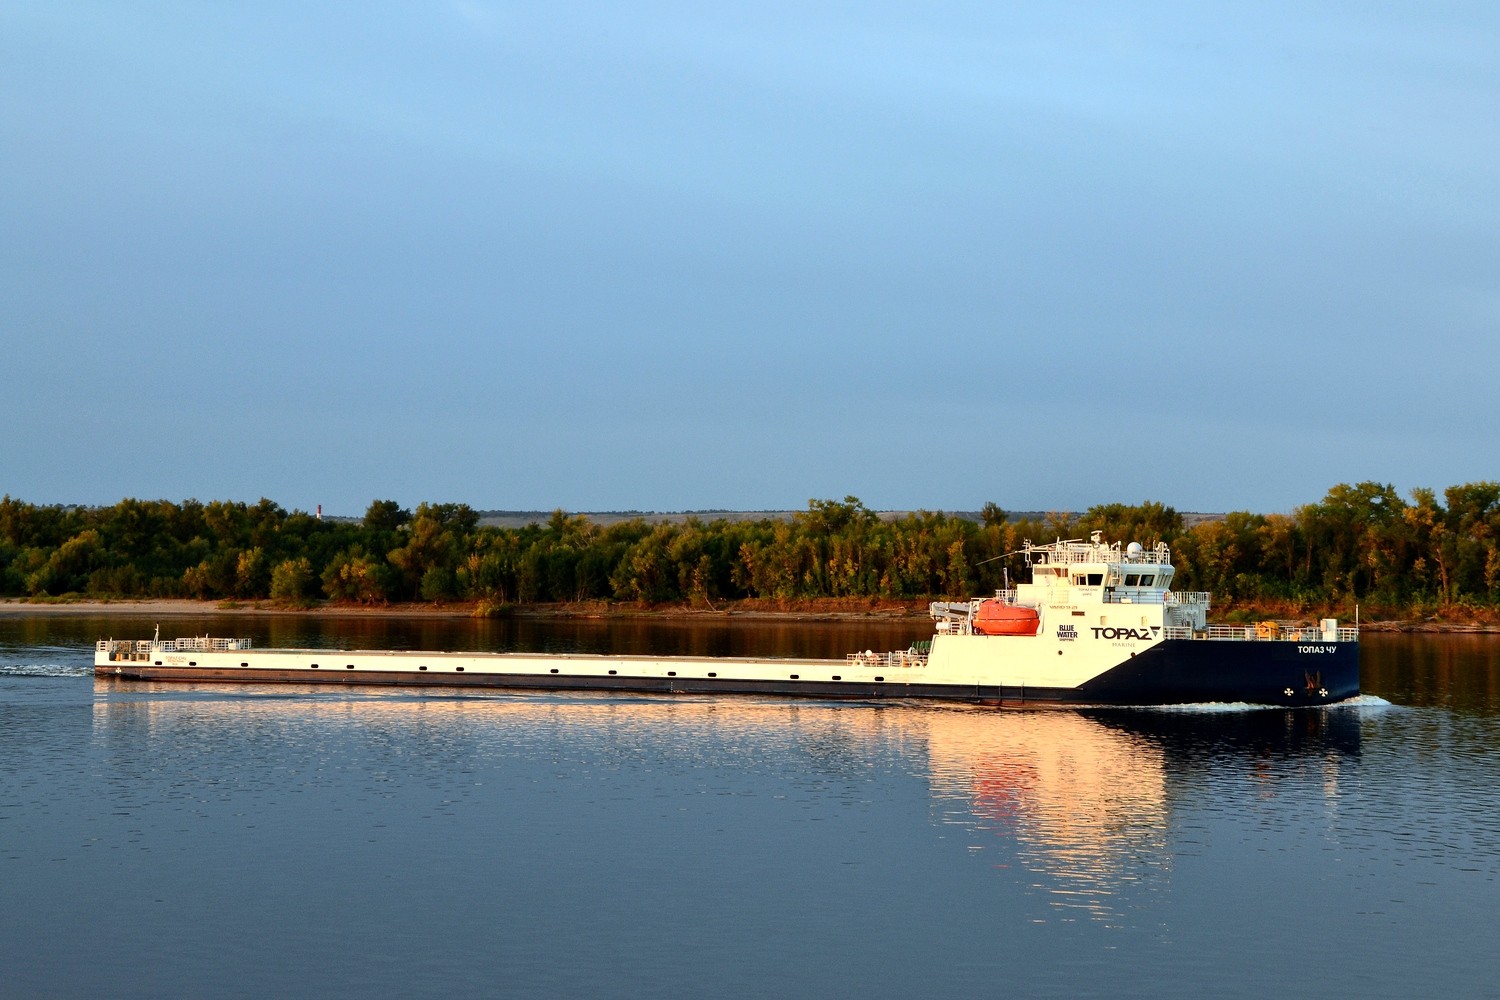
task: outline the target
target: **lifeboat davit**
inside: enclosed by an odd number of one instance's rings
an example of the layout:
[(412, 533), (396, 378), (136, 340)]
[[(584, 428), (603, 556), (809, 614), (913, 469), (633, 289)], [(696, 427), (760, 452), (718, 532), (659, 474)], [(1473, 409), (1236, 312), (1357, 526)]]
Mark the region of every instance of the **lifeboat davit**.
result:
[(1019, 607), (988, 598), (979, 605), (973, 621), (973, 631), (985, 635), (1035, 636), (1039, 629), (1039, 615), (1035, 608)]

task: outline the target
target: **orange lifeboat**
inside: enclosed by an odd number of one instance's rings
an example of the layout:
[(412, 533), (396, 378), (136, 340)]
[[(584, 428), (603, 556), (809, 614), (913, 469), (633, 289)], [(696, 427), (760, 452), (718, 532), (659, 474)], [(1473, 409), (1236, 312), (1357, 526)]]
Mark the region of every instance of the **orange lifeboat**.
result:
[(985, 635), (1035, 636), (1039, 629), (1039, 616), (1036, 609), (1005, 604), (993, 599), (986, 599), (979, 605), (973, 621), (973, 631)]

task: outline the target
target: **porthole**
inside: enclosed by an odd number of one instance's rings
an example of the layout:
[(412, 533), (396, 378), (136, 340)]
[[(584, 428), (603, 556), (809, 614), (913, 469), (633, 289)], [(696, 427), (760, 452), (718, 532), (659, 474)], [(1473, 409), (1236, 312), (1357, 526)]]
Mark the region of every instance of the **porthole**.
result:
[(711, 678), (716, 678), (717, 676), (716, 672), (709, 672), (707, 676)]
[(313, 669), (319, 669), (319, 664), (315, 663), (311, 664), (310, 663), (310, 668)]
[(676, 671), (668, 671), (668, 676), (675, 677), (676, 675)]
[(552, 668), (550, 671), (551, 674), (556, 674), (559, 672), (557, 668)]
[(456, 672), (464, 672), (465, 668), (463, 666), (459, 666), (455, 668)]
[(882, 682), (886, 679), (882, 676), (877, 676), (873, 679), (878, 682)]
[(429, 668), (425, 665), (419, 665), (418, 669), (420, 670), (418, 671), (425, 671)]
[(841, 680), (841, 675), (833, 675), (831, 680), (837, 681)]
[(617, 674), (617, 671), (613, 669), (608, 670), (608, 674), (612, 676)]
[(246, 662), (243, 662), (243, 660), (240, 664), (241, 667), (248, 667), (250, 663)]
[(789, 679), (796, 680), (800, 679), (800, 675), (795, 674), (791, 674)]
[(197, 666), (197, 662), (195, 661), (189, 661), (189, 666)]
[(345, 669), (349, 669), (351, 670), (355, 669), (355, 665), (353, 664), (347, 664)]

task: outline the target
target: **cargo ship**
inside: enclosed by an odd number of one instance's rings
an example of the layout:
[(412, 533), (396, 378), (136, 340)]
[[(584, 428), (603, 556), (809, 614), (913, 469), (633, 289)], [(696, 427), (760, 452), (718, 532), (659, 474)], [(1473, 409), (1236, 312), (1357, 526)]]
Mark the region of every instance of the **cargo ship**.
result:
[(537, 690), (593, 690), (669, 694), (741, 694), (872, 700), (923, 699), (1004, 705), (1160, 705), (1219, 702), (1301, 707), (1334, 703), (1359, 694), (1358, 629), (1327, 618), (1314, 625), (1298, 623), (1209, 624), (1210, 594), (1172, 590), (1174, 571), (1168, 546), (1109, 543), (1096, 532), (1089, 540), (1062, 540), (1021, 549), (1031, 580), (980, 599), (931, 603), (932, 634), (902, 650), (852, 652), (843, 659), (828, 659), (255, 648), (250, 639), (202, 637), (97, 642), (95, 675), (140, 681), (489, 687)]

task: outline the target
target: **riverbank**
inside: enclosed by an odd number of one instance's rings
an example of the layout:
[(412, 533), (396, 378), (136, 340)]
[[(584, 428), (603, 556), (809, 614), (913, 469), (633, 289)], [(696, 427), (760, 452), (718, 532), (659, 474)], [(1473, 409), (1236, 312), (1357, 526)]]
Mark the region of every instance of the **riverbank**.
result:
[[(926, 619), (928, 604), (926, 600), (888, 600), (861, 598), (832, 598), (793, 600), (760, 599), (656, 605), (600, 601), (561, 603), (490, 605), (467, 602), (368, 605), (325, 601), (298, 607), (271, 601), (201, 601), (182, 599), (104, 600), (35, 600), (14, 598), (0, 600), (0, 617), (44, 616), (201, 617), (206, 615), (283, 616), (311, 615), (414, 619), (447, 619), (501, 617), (545, 619), (580, 618), (633, 618), (703, 620), (725, 619), (799, 622)], [(1500, 633), (1500, 612), (1470, 609), (1461, 614), (1402, 617), (1391, 615), (1363, 618), (1361, 629), (1372, 632), (1446, 633)], [(1236, 605), (1225, 609), (1215, 621), (1248, 622), (1268, 619), (1312, 621), (1323, 615), (1279, 606)]]
[(200, 601), (184, 599), (102, 600), (33, 600), (0, 598), (0, 616), (119, 616), (200, 617), (206, 615), (284, 616), (319, 615), (382, 618), (432, 619), (482, 618), (655, 618), (708, 619), (723, 618), (798, 621), (891, 620), (927, 618), (928, 602), (860, 599), (764, 600), (647, 605), (631, 602), (594, 601), (561, 603), (493, 605), (482, 602), (447, 602), (439, 604), (398, 603), (374, 605), (328, 601), (296, 606), (272, 601)]

